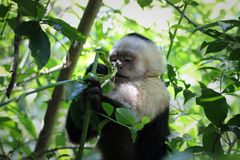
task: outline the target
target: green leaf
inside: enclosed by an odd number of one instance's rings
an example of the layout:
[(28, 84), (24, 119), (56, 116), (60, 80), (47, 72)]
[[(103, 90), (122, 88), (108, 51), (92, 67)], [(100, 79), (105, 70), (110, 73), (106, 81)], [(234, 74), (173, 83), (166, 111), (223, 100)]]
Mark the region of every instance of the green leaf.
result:
[(198, 2), (194, 1), (191, 0), (188, 4), (192, 6), (198, 6), (200, 4)]
[[(16, 34), (20, 35), (18, 36), (24, 36), (22, 35), (26, 36), (31, 37), (29, 36), (34, 36), (35, 32), (38, 31), (40, 26), (38, 22), (36, 21), (25, 21), (27, 22), (23, 22), (17, 26), (15, 30)], [(13, 20), (15, 20), (14, 18)]]
[(168, 64), (167, 67), (167, 71), (169, 72), (167, 72), (169, 80), (172, 82), (173, 81), (177, 78), (175, 78), (176, 76), (176, 72), (174, 70), (173, 66)]
[(66, 138), (65, 132), (64, 130), (61, 134), (57, 134), (55, 142), (56, 146), (62, 146), (66, 145), (66, 140), (65, 136)]
[(50, 42), (47, 35), (45, 33), (41, 28), (40, 26), (34, 29), (35, 30), (34, 34), (32, 34), (29, 38), (30, 40), (29, 45), (29, 49), (30, 47), (32, 57), (34, 58), (37, 64), (39, 69), (40, 69), (44, 66), (45, 66), (48, 61), (50, 57)]
[(143, 8), (150, 5), (151, 4), (153, 0), (137, 0), (137, 2), (141, 7), (142, 8)]
[(240, 127), (240, 114), (238, 114), (236, 115), (230, 119), (227, 123), (228, 125), (232, 126), (236, 126)]
[(219, 127), (220, 126), (222, 125), (224, 121), (227, 116), (228, 111), (228, 107), (229, 107), (226, 101), (225, 97), (211, 89), (207, 88), (203, 88), (201, 92), (202, 95), (196, 99), (196, 103), (204, 108), (204, 112), (208, 119), (214, 124)]
[(78, 97), (83, 91), (83, 90), (87, 88), (87, 85), (82, 83), (76, 82), (72, 82), (70, 83), (66, 83), (68, 84), (64, 85), (64, 99), (67, 100), (72, 100)]
[(221, 136), (218, 132), (217, 128), (215, 128), (213, 124), (210, 124), (207, 128), (206, 126), (203, 136), (203, 147), (206, 151), (210, 153), (223, 155), (224, 152), (223, 151), (220, 139), (221, 137)]
[(240, 25), (240, 21), (239, 20), (229, 19), (231, 20), (226, 20), (220, 21), (218, 22), (218, 26), (220, 26), (224, 32), (225, 32), (235, 27), (238, 27), (239, 29)]
[(11, 6), (5, 6), (1, 4), (0, 5), (0, 17), (3, 18), (5, 17), (10, 7)]
[(201, 67), (197, 69), (200, 70), (212, 70), (219, 71), (220, 73), (221, 70), (215, 67)]
[(176, 25), (171, 26), (171, 29), (180, 29), (184, 30), (185, 29), (183, 25), (179, 24), (174, 24)]
[(13, 137), (16, 141), (16, 139), (19, 140), (17, 139), (22, 138), (22, 133), (18, 126), (18, 124), (14, 121), (8, 117), (0, 117), (0, 128), (5, 130), (8, 129), (9, 129), (11, 136), (13, 136), (12, 139)]
[(20, 13), (22, 14), (20, 15), (31, 17), (35, 19), (36, 20), (41, 20), (46, 12), (46, 8), (45, 8), (40, 4), (36, 1), (30, 0), (12, 0), (18, 4), (18, 8)]
[(227, 86), (223, 91), (223, 93), (231, 93), (235, 92), (235, 84), (231, 84)]
[(191, 91), (186, 89), (186, 90), (183, 91), (184, 99), (184, 104), (189, 100), (194, 97), (196, 96), (196, 94), (192, 92)]
[(215, 40), (217, 41), (209, 42), (208, 45), (207, 49), (205, 53), (205, 54), (210, 53), (219, 52), (226, 48), (228, 46), (229, 42), (220, 40)]
[(171, 3), (176, 4), (180, 2), (182, 2), (182, 0), (169, 0)]
[(179, 93), (183, 90), (183, 88), (178, 86), (174, 84), (173, 86), (174, 88), (174, 93), (175, 93), (174, 97), (175, 99), (178, 94)]
[(31, 119), (31, 118), (28, 117), (27, 114), (26, 114), (18, 109), (19, 108), (10, 108), (9, 110), (15, 115), (16, 115), (21, 123), (25, 128), (33, 137), (33, 138), (37, 138), (37, 132), (35, 127)]
[(75, 28), (71, 26), (67, 23), (60, 19), (55, 18), (51, 17), (47, 17), (47, 20), (43, 21), (47, 24), (51, 26), (56, 30), (60, 32), (65, 36), (69, 38), (71, 40), (76, 40), (80, 42), (84, 42), (85, 41), (85, 37), (81, 35), (81, 33)]
[(32, 57), (34, 58), (37, 64), (39, 69), (41, 69), (48, 61), (50, 57), (50, 42), (47, 35), (44, 32), (41, 28), (39, 22), (35, 21), (26, 21), (28, 22), (23, 22), (19, 25), (17, 27), (15, 30), (16, 34), (20, 35), (18, 36), (23, 36), (23, 35), (28, 37), (30, 41), (29, 44), (29, 49), (30, 47)]
[(238, 48), (234, 49), (234, 50), (230, 52), (229, 60), (240, 60), (240, 48)]
[(114, 110), (113, 106), (109, 105), (111, 104), (106, 103), (102, 103), (103, 110), (107, 113), (108, 116), (111, 116)]
[(15, 31), (16, 33), (17, 34), (21, 36), (23, 35), (28, 37), (30, 41), (29, 44), (29, 49), (30, 47), (32, 57), (34, 58), (37, 64), (39, 69), (41, 69), (48, 61), (50, 57), (50, 42), (47, 35), (45, 33), (41, 28), (39, 22), (35, 21), (29, 21), (21, 23), (19, 26), (18, 25)]
[(98, 133), (100, 134), (103, 128), (107, 123), (111, 121), (112, 120), (106, 119), (105, 119), (99, 123), (97, 129)]
[(11, 19), (7, 19), (7, 22), (8, 24), (14, 32), (15, 32), (15, 31), (17, 27), (16, 18), (9, 18)]
[(134, 113), (128, 109), (126, 108), (117, 108), (115, 114), (116, 120), (121, 123), (126, 125), (130, 125), (132, 126), (136, 123), (136, 119)]
[(205, 40), (201, 45), (200, 50), (204, 49), (208, 44)]

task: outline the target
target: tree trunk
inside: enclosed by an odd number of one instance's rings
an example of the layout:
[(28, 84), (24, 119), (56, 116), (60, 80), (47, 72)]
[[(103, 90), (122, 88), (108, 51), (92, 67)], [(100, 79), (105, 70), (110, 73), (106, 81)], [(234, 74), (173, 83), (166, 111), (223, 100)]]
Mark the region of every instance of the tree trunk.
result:
[[(63, 95), (63, 86), (59, 86), (55, 87), (50, 100), (49, 99), (47, 110), (44, 119), (44, 124), (43, 128), (40, 133), (38, 139), (35, 149), (35, 153), (40, 154), (44, 151), (48, 149), (49, 144), (52, 133), (56, 119), (57, 112), (58, 112)], [(78, 27), (78, 31), (84, 36), (87, 38), (88, 35), (98, 12), (102, 4), (102, 0), (89, 0), (89, 1), (85, 10), (83, 14), (82, 18)], [(81, 54), (82, 49), (85, 42), (78, 42), (74, 41), (71, 45), (69, 51), (68, 50), (69, 56), (69, 62), (70, 60), (68, 67), (62, 70), (61, 71), (58, 77), (57, 81), (61, 81), (69, 79), (72, 77), (72, 74), (76, 66), (78, 59)]]

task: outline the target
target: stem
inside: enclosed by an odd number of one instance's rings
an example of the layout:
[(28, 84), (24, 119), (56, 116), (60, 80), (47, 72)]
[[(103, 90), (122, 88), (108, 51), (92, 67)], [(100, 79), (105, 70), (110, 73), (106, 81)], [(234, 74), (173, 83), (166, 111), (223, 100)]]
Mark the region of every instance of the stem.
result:
[(99, 115), (107, 119), (108, 119), (113, 122), (120, 125), (129, 129), (130, 129), (132, 128), (119, 122), (108, 116), (106, 116), (106, 115), (101, 113), (95, 112), (95, 114)]
[(2, 152), (3, 156), (6, 156), (6, 154), (3, 147), (2, 140), (0, 138), (0, 151)]
[[(181, 14), (182, 14), (184, 18), (188, 21), (188, 23), (192, 24), (194, 27), (198, 28), (199, 26), (185, 15), (183, 12), (183, 11), (180, 10), (179, 7), (176, 6), (168, 0), (166, 0), (167, 4), (168, 4), (174, 8)], [(205, 29), (199, 28), (198, 30), (203, 33), (207, 35), (216, 39), (219, 39), (218, 36), (217, 36), (213, 34), (208, 31), (203, 30)]]
[[(178, 28), (176, 28), (173, 34), (173, 37), (171, 39), (169, 49), (167, 53), (167, 59), (169, 59), (169, 58), (173, 44), (175, 38), (177, 33)], [(180, 25), (184, 16), (185, 11), (187, 7), (187, 4), (185, 4), (183, 10), (182, 12), (181, 10), (181, 16), (178, 22), (178, 25)]]
[[(16, 83), (17, 76), (17, 72), (19, 60), (19, 48), (21, 40), (21, 37), (16, 33), (15, 32), (14, 41), (14, 53), (13, 62), (11, 68), (11, 78), (10, 82), (6, 91), (6, 95), (9, 99), (10, 97), (10, 95), (14, 87), (15, 81)], [(16, 20), (16, 23), (17, 25), (21, 23), (21, 15), (18, 13)]]
[(83, 154), (84, 145), (86, 141), (88, 131), (89, 123), (92, 111), (91, 108), (89, 101), (87, 101), (87, 104), (86, 109), (84, 115), (83, 128), (80, 141), (80, 145), (77, 153), (76, 160), (82, 160)]
[(96, 73), (98, 62), (99, 55), (96, 51), (96, 53), (93, 66), (91, 73), (96, 74)]
[(16, 101), (17, 101), (21, 98), (23, 98), (31, 94), (42, 91), (46, 89), (52, 88), (57, 86), (61, 86), (65, 84), (78, 81), (79, 80), (64, 80), (66, 81), (61, 81), (51, 84), (41, 87), (31, 91), (26, 92), (17, 97), (15, 97), (11, 99), (10, 99), (7, 101), (0, 103), (0, 107), (1, 107), (11, 102)]
[(237, 141), (238, 140), (237, 136), (232, 140), (234, 141), (230, 143), (229, 148), (227, 152), (227, 156), (228, 155), (231, 153), (232, 149)]

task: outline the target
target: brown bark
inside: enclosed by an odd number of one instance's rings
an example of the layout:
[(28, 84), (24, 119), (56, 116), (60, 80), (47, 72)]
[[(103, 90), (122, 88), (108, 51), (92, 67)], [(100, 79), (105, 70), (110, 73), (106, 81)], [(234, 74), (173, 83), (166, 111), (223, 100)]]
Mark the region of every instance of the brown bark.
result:
[[(53, 129), (56, 120), (56, 116), (60, 106), (63, 95), (63, 86), (59, 86), (54, 89), (52, 96), (48, 104), (47, 110), (44, 119), (44, 124), (43, 128), (40, 133), (39, 136), (35, 149), (36, 154), (40, 154), (48, 149), (49, 143)], [(92, 25), (101, 6), (102, 2), (102, 0), (89, 0), (89, 1), (83, 15), (77, 30), (84, 36), (87, 37), (90, 31)], [(69, 52), (69, 58), (70, 62), (69, 66), (61, 71), (58, 77), (57, 81), (61, 81), (65, 80), (70, 79), (75, 68), (79, 57), (83, 48), (83, 46), (85, 42), (73, 42), (70, 47)]]

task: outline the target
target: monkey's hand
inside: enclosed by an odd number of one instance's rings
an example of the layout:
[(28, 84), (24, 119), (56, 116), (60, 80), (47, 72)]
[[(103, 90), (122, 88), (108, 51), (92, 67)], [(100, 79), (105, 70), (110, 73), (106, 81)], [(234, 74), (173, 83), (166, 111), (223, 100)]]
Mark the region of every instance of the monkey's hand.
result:
[(102, 91), (101, 86), (99, 81), (93, 78), (87, 78), (84, 80), (85, 82), (88, 86), (85, 90), (84, 93), (84, 95), (89, 102), (93, 110), (98, 111), (98, 113), (101, 109), (102, 97)]

